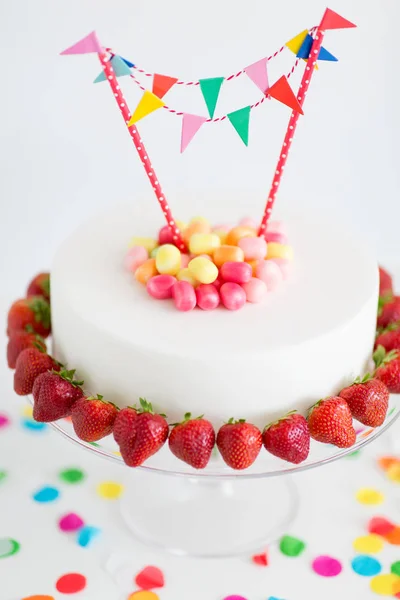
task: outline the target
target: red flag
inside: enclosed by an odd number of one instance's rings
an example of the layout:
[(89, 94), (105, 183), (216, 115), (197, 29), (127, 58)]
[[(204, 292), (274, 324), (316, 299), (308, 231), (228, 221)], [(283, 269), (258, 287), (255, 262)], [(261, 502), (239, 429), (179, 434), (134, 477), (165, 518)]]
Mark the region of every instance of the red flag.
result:
[(288, 106), (293, 110), (299, 112), (300, 114), (304, 114), (302, 108), (292, 90), (285, 76), (283, 76), (279, 79), (268, 89), (267, 94), (272, 97)]
[(152, 92), (161, 99), (165, 95), (178, 80), (177, 78), (167, 76), (158, 74), (154, 74)]
[(323, 30), (335, 29), (348, 28), (353, 28), (357, 26), (346, 19), (342, 17), (337, 13), (328, 8), (327, 8), (323, 17), (320, 27)]

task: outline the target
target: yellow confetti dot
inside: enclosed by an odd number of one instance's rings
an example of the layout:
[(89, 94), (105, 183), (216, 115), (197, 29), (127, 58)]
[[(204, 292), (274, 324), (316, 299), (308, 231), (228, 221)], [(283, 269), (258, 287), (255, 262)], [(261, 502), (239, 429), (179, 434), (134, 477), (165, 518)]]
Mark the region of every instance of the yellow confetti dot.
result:
[(123, 492), (124, 486), (121, 484), (114, 482), (103, 482), (98, 485), (96, 489), (99, 496), (105, 499), (113, 500), (119, 498)]
[(400, 463), (395, 463), (390, 466), (389, 467), (386, 472), (388, 478), (392, 481), (396, 483), (400, 483)]
[(23, 407), (22, 414), (24, 417), (31, 418), (33, 414), (33, 410), (32, 406), (28, 405), (27, 405)]
[(159, 596), (155, 593), (152, 591), (145, 590), (141, 590), (131, 594), (128, 599), (129, 600), (159, 600)]
[(116, 456), (120, 457), (122, 456), (120, 452), (118, 451), (113, 451), (112, 453)]
[(393, 596), (399, 588), (400, 577), (394, 574), (381, 574), (383, 575), (378, 575), (373, 578), (370, 583), (371, 590), (376, 593), (385, 596)]
[(374, 554), (379, 552), (383, 549), (384, 545), (383, 539), (379, 536), (375, 534), (369, 534), (371, 535), (363, 536), (359, 537), (354, 540), (353, 545), (354, 550), (362, 554)]
[(356, 499), (362, 504), (369, 505), (377, 505), (381, 504), (384, 500), (384, 495), (376, 489), (370, 488), (362, 488), (357, 491), (356, 495)]

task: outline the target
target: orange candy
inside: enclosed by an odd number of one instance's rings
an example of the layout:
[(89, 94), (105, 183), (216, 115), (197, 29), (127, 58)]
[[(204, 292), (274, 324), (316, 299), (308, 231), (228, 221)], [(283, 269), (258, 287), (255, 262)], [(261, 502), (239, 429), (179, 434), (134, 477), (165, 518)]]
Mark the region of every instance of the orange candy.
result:
[(256, 270), (259, 260), (248, 260), (250, 261), (246, 261), (252, 268), (252, 276), (255, 277), (256, 277)]
[(143, 284), (147, 284), (148, 280), (154, 276), (156, 276), (158, 273), (156, 266), (156, 260), (153, 258), (151, 258), (142, 263), (135, 272), (135, 279), (139, 282)]
[(185, 228), (182, 235), (185, 242), (188, 247), (189, 245), (190, 239), (192, 235), (196, 233), (207, 234), (211, 233), (211, 228), (209, 224), (205, 221), (193, 221)]
[(244, 254), (242, 249), (236, 246), (230, 245), (222, 245), (214, 251), (213, 257), (215, 265), (219, 268), (226, 262), (244, 262)]
[(256, 237), (257, 233), (255, 229), (248, 227), (241, 226), (237, 226), (230, 230), (226, 238), (226, 244), (236, 246), (241, 238), (246, 237)]

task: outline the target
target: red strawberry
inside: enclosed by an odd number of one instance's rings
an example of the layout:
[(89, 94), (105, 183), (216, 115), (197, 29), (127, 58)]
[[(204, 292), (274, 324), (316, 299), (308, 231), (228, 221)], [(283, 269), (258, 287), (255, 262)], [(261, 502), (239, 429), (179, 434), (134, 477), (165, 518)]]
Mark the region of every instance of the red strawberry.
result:
[(356, 434), (353, 427), (351, 411), (345, 400), (337, 396), (333, 396), (326, 399), (321, 400), (311, 408), (308, 417), (308, 424), (311, 437), (320, 442), (325, 443), (332, 444), (340, 448), (347, 448), (352, 446), (356, 440)]
[(380, 280), (379, 295), (381, 297), (389, 294), (393, 295), (393, 284), (391, 275), (384, 269), (381, 267), (379, 267), (379, 276)]
[(395, 296), (393, 297), (382, 297), (379, 302), (378, 312), (377, 327), (380, 328), (385, 328), (389, 325), (398, 321), (400, 321), (400, 296)]
[(129, 412), (130, 417), (124, 419), (130, 422), (130, 426), (123, 431), (119, 422), (116, 432), (116, 437), (119, 441), (120, 451), (124, 461), (128, 466), (135, 467), (139, 466), (160, 449), (168, 438), (169, 428), (165, 419), (162, 415), (154, 414), (151, 404), (144, 399), (140, 399), (141, 409), (137, 411), (137, 416), (133, 417)]
[(72, 405), (84, 395), (80, 386), (83, 385), (83, 381), (73, 381), (75, 371), (71, 371), (63, 371), (59, 373), (53, 371), (39, 375), (35, 381), (33, 388), (33, 396), (34, 400), (33, 417), (37, 422), (49, 422), (68, 417), (71, 413)]
[(19, 395), (27, 395), (32, 393), (34, 382), (38, 376), (50, 370), (60, 371), (60, 365), (46, 353), (42, 352), (35, 348), (27, 348), (21, 352), (17, 359), (14, 377), (14, 390)]
[(397, 322), (390, 325), (379, 334), (376, 339), (375, 344), (375, 349), (380, 345), (384, 347), (388, 351), (395, 349), (400, 349), (400, 323)]
[(27, 331), (12, 332), (7, 345), (7, 358), (8, 366), (13, 369), (15, 368), (17, 359), (22, 351), (28, 348), (36, 348), (42, 352), (46, 352), (46, 345), (44, 339), (40, 336), (29, 330), (29, 326), (27, 326)]
[(365, 425), (372, 427), (377, 427), (383, 424), (387, 413), (389, 397), (389, 392), (385, 384), (379, 380), (373, 378), (368, 374), (361, 380), (359, 377), (351, 386), (344, 388), (338, 395), (346, 401), (354, 418)]
[(131, 436), (132, 443), (135, 435), (135, 431), (133, 426), (133, 422), (138, 415), (137, 410), (131, 407), (127, 407), (120, 410), (117, 415), (114, 424), (113, 431), (113, 435), (116, 442), (120, 447), (122, 442), (128, 443), (129, 436)]
[(27, 297), (36, 296), (42, 296), (48, 301), (50, 301), (50, 274), (46, 272), (45, 273), (41, 273), (36, 276), (30, 283), (27, 290)]
[(117, 407), (112, 403), (104, 401), (102, 396), (97, 396), (97, 398), (91, 397), (83, 397), (77, 400), (73, 405), (71, 414), (73, 426), (76, 434), (81, 439), (88, 442), (95, 442), (112, 433), (113, 427), (118, 411)]
[(308, 457), (310, 446), (310, 434), (308, 428), (307, 420), (301, 415), (294, 411), (288, 414), (281, 419), (269, 425), (264, 429), (263, 436), (263, 442), (266, 449), (272, 454), (282, 459), (295, 464), (301, 463)]
[(170, 434), (169, 439), (169, 446), (171, 451), (176, 457), (197, 469), (202, 469), (206, 467), (210, 459), (215, 443), (215, 433), (212, 425), (209, 421), (199, 417), (196, 419), (191, 419), (191, 413), (186, 413), (184, 419), (184, 421), (175, 425)]
[(262, 445), (262, 437), (261, 433), (257, 427), (242, 420), (236, 421), (230, 418), (229, 422), (222, 426), (218, 432), (217, 437), (217, 446), (223, 458), (227, 465), (234, 469), (239, 470), (245, 469), (252, 465), (259, 453)]
[(375, 362), (376, 368), (374, 375), (375, 378), (383, 382), (391, 393), (397, 394), (400, 393), (400, 352), (397, 350), (393, 350), (388, 353), (387, 354), (382, 346), (378, 346), (373, 356)]
[(11, 307), (8, 314), (8, 321), (7, 332), (10, 336), (12, 332), (24, 330), (29, 324), (35, 332), (44, 337), (48, 336), (51, 328), (50, 319), (50, 307), (47, 301), (42, 296), (33, 296), (29, 298), (16, 301)]

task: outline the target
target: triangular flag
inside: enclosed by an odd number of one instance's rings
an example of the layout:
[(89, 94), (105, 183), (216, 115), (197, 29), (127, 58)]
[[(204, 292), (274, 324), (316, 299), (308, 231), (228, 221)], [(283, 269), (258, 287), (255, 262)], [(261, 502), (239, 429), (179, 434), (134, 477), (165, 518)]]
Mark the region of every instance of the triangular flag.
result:
[(98, 53), (102, 52), (102, 48), (95, 31), (93, 31), (85, 37), (60, 53), (62, 55), (84, 54), (93, 52)]
[(227, 116), (229, 120), (235, 129), (246, 146), (248, 146), (249, 128), (249, 123), (251, 107), (248, 106), (233, 112), (229, 113)]
[[(117, 77), (127, 76), (131, 75), (131, 71), (124, 60), (120, 57), (116, 55), (111, 59), (111, 64), (113, 69), (116, 76)], [(95, 84), (101, 82), (106, 81), (106, 76), (103, 70), (97, 77), (94, 81)]]
[(338, 59), (323, 47), (321, 47), (318, 57), (318, 60), (331, 61), (338, 61)]
[(178, 80), (177, 78), (167, 76), (159, 74), (154, 74), (153, 81), (153, 85), (152, 90), (154, 94), (160, 98), (163, 98), (164, 96), (172, 87)]
[(337, 13), (328, 8), (327, 8), (323, 17), (320, 27), (320, 29), (325, 30), (330, 29), (353, 28), (357, 26), (346, 19), (342, 17)]
[(130, 126), (154, 111), (164, 106), (164, 102), (159, 98), (149, 91), (145, 91), (139, 103), (131, 117), (129, 123), (128, 121), (128, 126)]
[(128, 67), (133, 68), (135, 67), (135, 64), (121, 56), (122, 57), (120, 57), (123, 61)]
[(213, 78), (203, 79), (199, 80), (200, 87), (211, 119), (213, 118), (218, 98), (222, 84), (225, 78), (223, 77)]
[(288, 82), (286, 77), (284, 75), (279, 79), (270, 87), (268, 91), (268, 95), (287, 105), (295, 111), (299, 112), (300, 114), (304, 114), (302, 108), (292, 90)]
[[(314, 40), (312, 36), (308, 34), (305, 39), (302, 45), (297, 54), (298, 59), (299, 58), (305, 59), (309, 58), (311, 50)], [(338, 59), (328, 52), (325, 48), (321, 47), (318, 57), (318, 60), (337, 61)]]
[(182, 120), (181, 146), (181, 152), (182, 154), (188, 145), (200, 128), (208, 119), (204, 117), (186, 113), (184, 113)]
[(290, 49), (293, 53), (297, 54), (302, 46), (302, 45), (308, 34), (308, 30), (306, 29), (290, 40), (285, 44), (286, 47)]
[(265, 94), (267, 90), (269, 85), (268, 81), (267, 64), (268, 58), (264, 58), (248, 66), (244, 70), (247, 75), (260, 90)]

